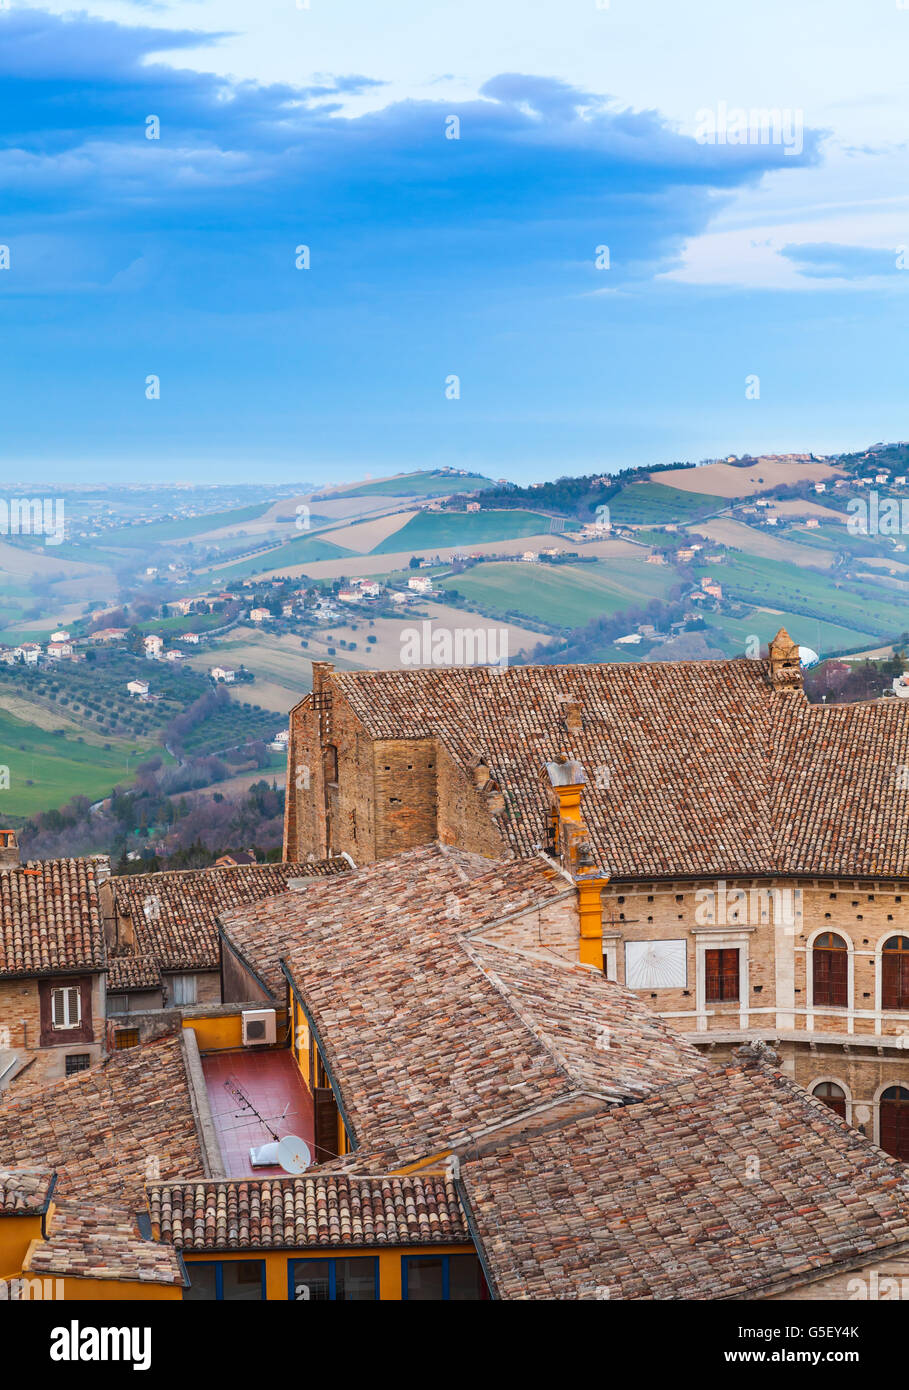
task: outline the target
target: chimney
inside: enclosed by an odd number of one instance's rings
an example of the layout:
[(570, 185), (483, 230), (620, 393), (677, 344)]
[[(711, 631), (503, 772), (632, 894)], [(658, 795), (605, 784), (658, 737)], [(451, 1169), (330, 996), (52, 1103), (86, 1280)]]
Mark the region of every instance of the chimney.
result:
[(576, 884), (579, 921), (579, 962), (603, 969), (603, 959), (601, 894), (610, 877), (597, 865), (588, 830), (583, 818), (581, 803), (586, 776), (582, 765), (563, 752), (552, 762), (545, 764), (544, 775), (548, 781), (551, 803), (551, 825), (555, 856)]
[(20, 862), (20, 856), (16, 832), (11, 829), (2, 829), (0, 833), (0, 868), (6, 868), (17, 866)]
[(794, 642), (785, 629), (781, 628), (769, 645), (770, 680), (774, 689), (784, 692), (802, 691), (802, 676), (798, 644)]
[(581, 700), (575, 695), (562, 695), (560, 699), (563, 711), (563, 722), (565, 730), (571, 734), (582, 734), (584, 727)]

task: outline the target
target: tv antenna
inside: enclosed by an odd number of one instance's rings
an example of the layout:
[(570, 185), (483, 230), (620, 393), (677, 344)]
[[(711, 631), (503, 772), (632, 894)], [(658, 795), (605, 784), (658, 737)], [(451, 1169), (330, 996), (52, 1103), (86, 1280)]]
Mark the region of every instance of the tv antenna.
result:
[[(256, 1147), (250, 1146), (249, 1159), (251, 1167), (280, 1167), (289, 1174), (303, 1174), (312, 1163), (312, 1155), (308, 1144), (299, 1136), (287, 1135), (280, 1139), (277, 1132), (253, 1104), (234, 1076), (224, 1080), (225, 1087), (241, 1108), (236, 1118), (243, 1120), (248, 1111), (271, 1137), (271, 1142)], [(280, 1124), (286, 1116), (289, 1103), (275, 1123)]]

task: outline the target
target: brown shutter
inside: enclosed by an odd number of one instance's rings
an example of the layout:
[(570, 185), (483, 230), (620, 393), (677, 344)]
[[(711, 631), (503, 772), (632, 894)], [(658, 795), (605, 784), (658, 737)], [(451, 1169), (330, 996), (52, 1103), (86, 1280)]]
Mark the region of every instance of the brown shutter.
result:
[(331, 1087), (316, 1087), (313, 1092), (314, 1100), (314, 1162), (319, 1163), (338, 1156), (338, 1109)]
[(813, 965), (814, 1003), (818, 1005), (839, 1006), (846, 1006), (848, 995), (848, 952), (843, 949), (821, 949), (813, 948)]
[(902, 991), (901, 986), (901, 974), (902, 957), (898, 952), (884, 951), (882, 955), (882, 1008), (887, 1009), (899, 1009)]
[(739, 1000), (739, 952), (737, 948), (709, 949), (705, 951), (705, 1002), (733, 1002)]
[(904, 1162), (909, 1160), (909, 1101), (882, 1099), (880, 1103), (880, 1147), (886, 1152)]

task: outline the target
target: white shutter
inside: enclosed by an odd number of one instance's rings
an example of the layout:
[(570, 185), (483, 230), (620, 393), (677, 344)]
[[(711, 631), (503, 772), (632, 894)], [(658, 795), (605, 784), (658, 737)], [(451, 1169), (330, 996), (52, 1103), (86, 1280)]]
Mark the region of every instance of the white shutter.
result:
[(79, 1026), (81, 1022), (81, 991), (75, 987), (69, 987), (66, 992), (68, 1009), (67, 1010), (68, 1017), (67, 1018), (68, 1026), (75, 1027)]
[(66, 987), (52, 990), (52, 1023), (55, 1028), (62, 1029), (78, 1027), (81, 1021), (81, 993), (78, 987)]

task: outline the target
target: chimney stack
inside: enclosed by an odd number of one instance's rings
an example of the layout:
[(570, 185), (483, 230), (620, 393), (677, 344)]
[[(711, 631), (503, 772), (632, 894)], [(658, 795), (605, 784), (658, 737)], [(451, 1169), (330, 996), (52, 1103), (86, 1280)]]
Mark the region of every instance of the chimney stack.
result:
[(554, 855), (576, 884), (579, 925), (579, 962), (603, 969), (602, 914), (601, 894), (610, 877), (597, 864), (588, 829), (583, 817), (581, 802), (587, 779), (582, 765), (562, 751), (555, 760), (544, 765), (543, 774), (550, 796), (550, 822)]
[(769, 648), (770, 679), (774, 689), (785, 692), (802, 691), (802, 675), (798, 644), (794, 642), (786, 630), (782, 627), (771, 641)]
[(16, 832), (11, 829), (2, 829), (0, 833), (0, 869), (16, 866), (20, 863), (20, 856)]
[(565, 730), (571, 734), (582, 734), (584, 726), (581, 700), (575, 695), (565, 695), (560, 697), (563, 708), (563, 721)]

